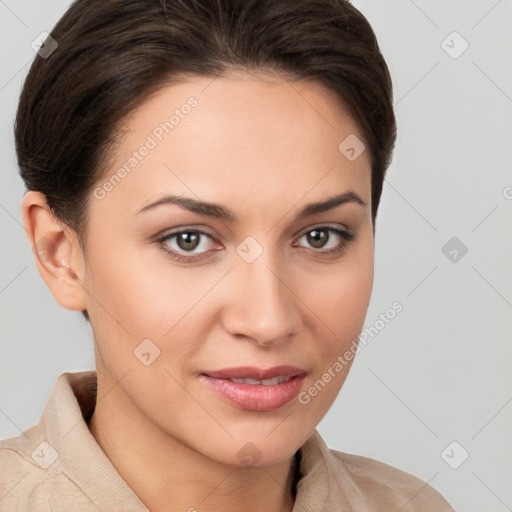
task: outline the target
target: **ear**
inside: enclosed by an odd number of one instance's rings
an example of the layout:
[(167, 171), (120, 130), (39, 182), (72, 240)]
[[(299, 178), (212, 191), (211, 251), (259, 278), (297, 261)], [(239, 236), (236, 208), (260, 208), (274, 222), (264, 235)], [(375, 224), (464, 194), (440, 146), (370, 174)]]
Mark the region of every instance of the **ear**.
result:
[(54, 216), (50, 210), (44, 194), (34, 191), (28, 191), (25, 195), (22, 202), (22, 217), (26, 233), (35, 256), (36, 264), (41, 275), (58, 304), (69, 310), (82, 311), (87, 309), (86, 300), (86, 292), (82, 285), (85, 266), (85, 260), (75, 231), (59, 222)]

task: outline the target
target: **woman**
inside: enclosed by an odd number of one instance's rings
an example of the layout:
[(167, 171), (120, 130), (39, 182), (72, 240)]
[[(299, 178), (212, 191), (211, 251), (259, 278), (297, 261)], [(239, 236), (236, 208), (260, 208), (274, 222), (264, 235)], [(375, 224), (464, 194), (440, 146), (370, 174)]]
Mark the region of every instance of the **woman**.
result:
[(285, 511), (354, 510), (452, 511), (440, 494), (416, 477), (374, 460), (329, 449), (316, 430), (343, 385), (353, 359), (349, 355), (362, 328), (372, 290), (375, 222), (384, 176), (391, 159), (396, 132), (390, 75), (367, 19), (345, 0), (78, 0), (70, 7), (39, 50), (22, 91), (16, 121), (16, 146), (21, 173), (28, 190), (22, 202), (23, 221), (42, 276), (60, 306), (84, 313), (94, 333), (96, 371), (61, 374), (38, 425), (0, 444), (0, 502), (5, 510), (200, 511), (204, 510)]

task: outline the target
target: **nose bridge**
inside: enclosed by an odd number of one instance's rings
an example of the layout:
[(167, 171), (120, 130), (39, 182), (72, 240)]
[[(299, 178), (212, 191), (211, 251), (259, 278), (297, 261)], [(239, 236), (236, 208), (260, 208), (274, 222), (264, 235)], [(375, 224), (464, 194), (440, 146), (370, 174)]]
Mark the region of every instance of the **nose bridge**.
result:
[[(284, 267), (279, 262), (275, 250), (265, 249), (254, 261), (250, 262), (242, 256), (236, 261), (234, 275), (236, 300), (233, 304), (227, 322), (227, 327), (231, 334), (242, 335), (253, 338), (261, 344), (279, 343), (296, 331), (298, 318), (294, 299), (285, 275), (279, 270)], [(249, 246), (249, 250), (254, 250), (254, 246)]]

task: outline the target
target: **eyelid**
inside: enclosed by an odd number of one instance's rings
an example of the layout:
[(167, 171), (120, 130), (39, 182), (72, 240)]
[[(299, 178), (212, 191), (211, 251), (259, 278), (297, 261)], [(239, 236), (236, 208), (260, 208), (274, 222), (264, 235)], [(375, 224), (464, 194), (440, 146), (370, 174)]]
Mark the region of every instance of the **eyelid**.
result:
[(342, 224), (327, 223), (317, 223), (302, 229), (296, 232), (293, 236), (295, 237), (299, 236), (300, 237), (309, 232), (316, 229), (328, 228), (340, 231), (347, 234), (352, 234), (350, 230), (346, 226)]
[(215, 233), (207, 228), (203, 228), (187, 226), (183, 226), (185, 227), (180, 227), (170, 231), (166, 230), (162, 231), (161, 233), (156, 235), (154, 238), (156, 241), (160, 241), (171, 237), (171, 236), (179, 234), (185, 232), (193, 232), (206, 235), (213, 239), (213, 240), (218, 241)]

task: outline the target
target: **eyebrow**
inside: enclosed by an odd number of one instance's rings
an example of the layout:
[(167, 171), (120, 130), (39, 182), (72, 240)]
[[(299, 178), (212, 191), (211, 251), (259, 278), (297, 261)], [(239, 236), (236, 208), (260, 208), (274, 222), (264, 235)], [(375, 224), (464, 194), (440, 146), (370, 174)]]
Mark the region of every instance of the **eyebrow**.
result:
[[(194, 213), (232, 222), (237, 222), (237, 216), (229, 209), (219, 204), (200, 201), (187, 197), (172, 195), (167, 195), (157, 200), (146, 205), (136, 213), (140, 213), (167, 204), (174, 204), (182, 207)], [(308, 204), (297, 214), (296, 218), (299, 219), (328, 211), (342, 204), (353, 202), (363, 207), (367, 206), (366, 202), (361, 199), (354, 191), (349, 191), (326, 199), (322, 201)]]

